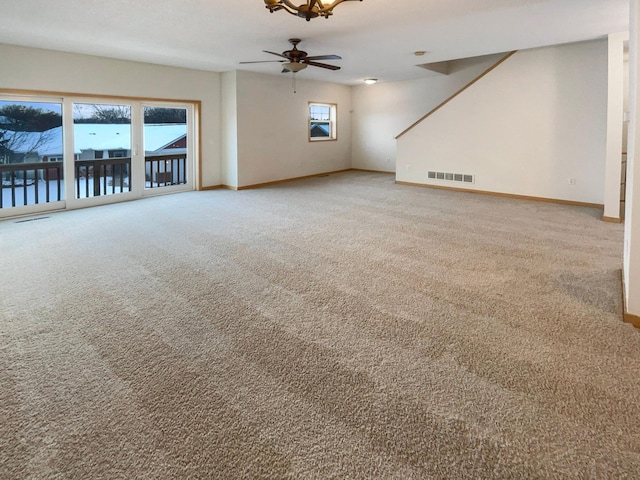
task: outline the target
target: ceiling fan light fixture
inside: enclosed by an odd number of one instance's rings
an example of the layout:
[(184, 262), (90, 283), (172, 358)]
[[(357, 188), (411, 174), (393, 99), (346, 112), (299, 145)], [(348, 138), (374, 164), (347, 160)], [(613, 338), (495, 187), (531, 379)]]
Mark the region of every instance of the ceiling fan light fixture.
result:
[(300, 17), (308, 21), (319, 16), (327, 18), (333, 14), (333, 9), (338, 5), (347, 1), (363, 1), (361, 0), (308, 0), (304, 3), (300, 5), (295, 5), (291, 0), (264, 0), (265, 6), (271, 13), (276, 11), (283, 10), (289, 13)]
[(378, 79), (374, 78), (366, 78), (365, 80), (364, 78), (364, 83), (368, 85), (372, 85), (377, 83)]
[(282, 65), (284, 70), (287, 70), (296, 73), (308, 67), (307, 66), (307, 65), (302, 63), (294, 62), (289, 62), (287, 63), (283, 63)]

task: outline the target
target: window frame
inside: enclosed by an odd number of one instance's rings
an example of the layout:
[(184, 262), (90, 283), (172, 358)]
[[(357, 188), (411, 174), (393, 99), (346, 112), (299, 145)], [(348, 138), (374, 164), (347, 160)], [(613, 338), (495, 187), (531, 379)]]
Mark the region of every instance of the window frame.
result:
[[(307, 129), (308, 139), (309, 142), (314, 142), (335, 141), (338, 139), (337, 132), (337, 104), (335, 103), (321, 102), (309, 101), (307, 109), (308, 121)], [(311, 107), (315, 105), (325, 107), (329, 107), (329, 117), (328, 124), (330, 129), (329, 136), (325, 137), (312, 137), (311, 134), (312, 122), (325, 122), (322, 120), (312, 120), (311, 115)]]
[[(201, 100), (182, 100), (88, 94), (68, 92), (51, 92), (35, 90), (25, 90), (5, 89), (0, 87), (0, 100), (9, 102), (48, 103), (60, 104), (62, 108), (62, 144), (63, 170), (60, 200), (5, 208), (0, 208), (0, 220), (16, 216), (58, 210), (68, 210), (140, 198), (147, 196), (184, 191), (205, 189), (202, 185), (202, 168), (200, 155), (201, 139)], [(145, 106), (183, 108), (187, 110), (187, 124), (190, 125), (191, 139), (187, 138), (187, 155), (189, 174), (187, 183), (163, 187), (161, 191), (150, 192), (144, 188), (144, 184), (133, 183), (130, 192), (119, 193), (115, 199), (113, 195), (102, 195), (79, 199), (75, 198), (75, 183), (72, 179), (75, 171), (75, 161), (82, 160), (81, 154), (74, 152), (74, 104), (102, 104), (106, 102), (116, 105), (132, 105), (132, 123), (140, 126), (131, 133), (134, 147), (130, 156), (138, 158), (130, 174), (144, 179), (145, 166), (139, 159), (146, 156), (143, 147), (144, 134), (143, 111)]]

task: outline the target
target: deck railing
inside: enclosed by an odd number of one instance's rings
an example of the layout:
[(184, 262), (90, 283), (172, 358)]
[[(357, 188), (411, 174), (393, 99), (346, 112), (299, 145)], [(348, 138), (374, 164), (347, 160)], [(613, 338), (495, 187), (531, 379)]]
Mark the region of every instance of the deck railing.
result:
[(74, 163), (75, 168), (76, 198), (83, 198), (127, 192), (131, 190), (129, 179), (130, 175), (131, 157), (123, 157), (121, 158), (115, 158), (88, 160), (76, 160)]
[[(0, 174), (2, 181), (2, 195), (0, 195), (0, 208), (46, 203), (63, 199), (63, 162), (54, 162), (23, 163), (15, 164), (0, 164)], [(131, 157), (85, 160), (75, 160), (74, 165), (75, 198), (84, 198), (122, 193), (131, 191)], [(145, 156), (145, 188), (156, 188), (187, 183), (187, 173), (186, 154), (175, 154), (171, 155)]]
[(46, 203), (62, 200), (63, 162), (39, 162), (36, 163), (0, 164), (0, 176), (2, 183), (0, 198), (0, 208)]
[(186, 166), (186, 154), (174, 154), (168, 155), (145, 156), (146, 188), (152, 188), (171, 185), (178, 185), (187, 183)]

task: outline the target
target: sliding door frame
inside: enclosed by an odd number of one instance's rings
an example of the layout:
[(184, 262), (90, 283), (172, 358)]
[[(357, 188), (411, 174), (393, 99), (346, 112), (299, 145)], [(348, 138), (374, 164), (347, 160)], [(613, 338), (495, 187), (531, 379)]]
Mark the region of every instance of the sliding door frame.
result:
[[(197, 189), (195, 185), (199, 185), (199, 169), (196, 169), (196, 161), (193, 162), (197, 136), (196, 131), (196, 109), (194, 103), (187, 103), (150, 101), (140, 102), (139, 113), (143, 116), (145, 107), (158, 108), (181, 108), (186, 110), (187, 143), (186, 144), (186, 167), (188, 168), (187, 183), (178, 185), (166, 186), (154, 189), (146, 189), (143, 182), (142, 196), (151, 196), (169, 193), (174, 193), (193, 190)], [(144, 136), (144, 118), (141, 119), (143, 127), (142, 137), (140, 142), (143, 159), (141, 170), (142, 175), (146, 175), (146, 166), (144, 158), (146, 154), (145, 149), (146, 142)]]
[[(38, 101), (62, 103), (63, 131), (64, 178), (64, 198), (60, 201), (4, 209), (0, 210), (0, 218), (19, 216), (58, 210), (82, 208), (142, 198), (146, 196), (165, 194), (202, 189), (202, 181), (200, 119), (201, 102), (197, 100), (187, 100), (145, 97), (113, 96), (51, 91), (43, 91), (8, 89), (0, 89), (0, 98), (13, 101), (38, 102)], [(131, 182), (131, 191), (113, 195), (104, 195), (79, 199), (75, 197), (75, 182), (73, 126), (73, 103), (106, 103), (131, 105), (131, 177), (144, 180)], [(190, 170), (189, 182), (185, 185), (163, 188), (153, 192), (145, 191), (144, 175), (145, 169), (144, 163), (143, 110), (144, 106), (186, 108), (188, 117), (187, 122), (187, 160)]]
[[(67, 171), (63, 169), (63, 178), (62, 199), (54, 201), (0, 209), (0, 219), (16, 216), (32, 215), (51, 211), (62, 210), (66, 208), (66, 195), (64, 179)], [(63, 119), (65, 114), (64, 100), (63, 96), (52, 92), (35, 95), (27, 92), (13, 91), (5, 91), (0, 89), (0, 100), (4, 101), (32, 103), (51, 103), (60, 105), (62, 109), (62, 113)], [(64, 149), (64, 128), (62, 129), (63, 135), (62, 144)], [(2, 195), (3, 191), (0, 191), (0, 195)]]

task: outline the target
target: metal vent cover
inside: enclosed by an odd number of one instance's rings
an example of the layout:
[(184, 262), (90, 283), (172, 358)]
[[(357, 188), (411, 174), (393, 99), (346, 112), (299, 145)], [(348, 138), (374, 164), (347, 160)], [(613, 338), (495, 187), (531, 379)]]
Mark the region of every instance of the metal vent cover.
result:
[(433, 179), (449, 181), (457, 182), (470, 183), (475, 183), (475, 176), (471, 174), (453, 173), (447, 172), (427, 171), (427, 179)]

